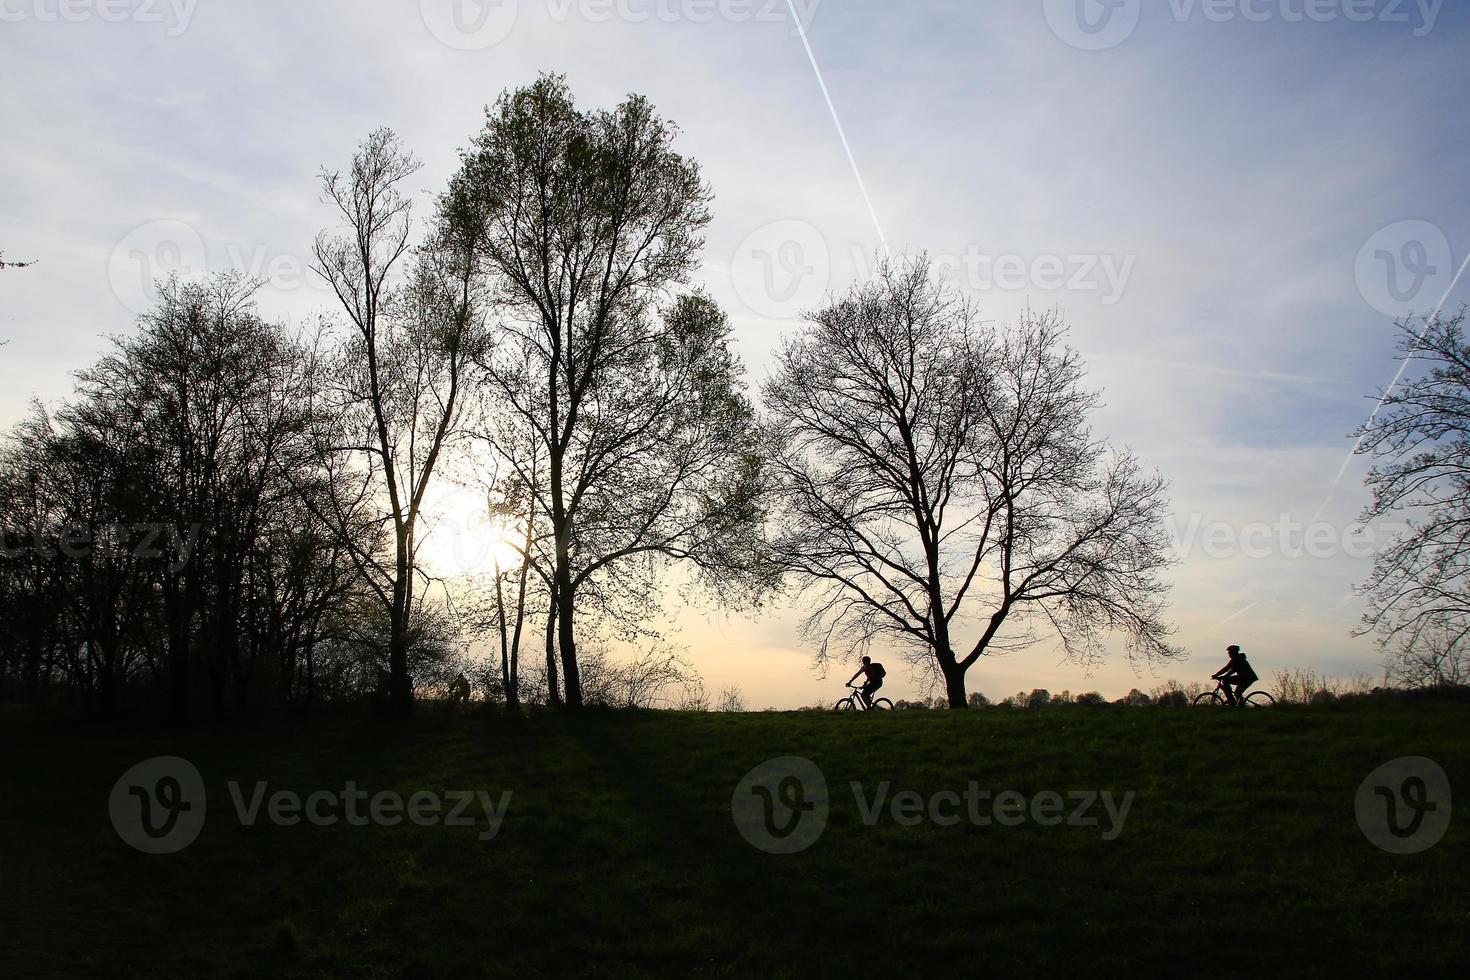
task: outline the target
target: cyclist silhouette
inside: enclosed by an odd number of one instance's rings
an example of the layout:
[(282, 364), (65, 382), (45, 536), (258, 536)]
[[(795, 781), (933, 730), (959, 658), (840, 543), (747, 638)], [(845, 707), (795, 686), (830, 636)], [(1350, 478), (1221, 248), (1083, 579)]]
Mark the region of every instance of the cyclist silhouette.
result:
[(1232, 706), (1240, 704), (1245, 691), (1259, 679), (1239, 645), (1232, 645), (1227, 648), (1229, 660), (1226, 666), (1212, 675), (1212, 679), (1223, 681), (1227, 697)]
[(872, 697), (874, 693), (882, 687), (886, 671), (881, 664), (873, 662), (870, 657), (864, 656), (862, 660), (862, 666), (848, 681), (849, 685), (860, 676), (866, 675), (866, 680), (859, 691), (867, 707), (871, 709), (873, 702)]

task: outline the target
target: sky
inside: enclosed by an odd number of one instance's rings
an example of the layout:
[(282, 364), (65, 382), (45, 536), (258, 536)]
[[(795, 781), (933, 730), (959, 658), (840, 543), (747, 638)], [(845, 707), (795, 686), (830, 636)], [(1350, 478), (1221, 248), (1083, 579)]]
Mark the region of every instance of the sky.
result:
[[(17, 422), (33, 398), (52, 404), (149, 302), (157, 278), (241, 269), (267, 280), (259, 302), (265, 316), (298, 323), (332, 306), (307, 266), (313, 237), (332, 220), (317, 190), (320, 168), (341, 166), (372, 128), (391, 126), (425, 163), (416, 180), (424, 215), (499, 92), (562, 71), (582, 106), (609, 106), (638, 91), (680, 126), (679, 150), (699, 160), (717, 196), (699, 280), (729, 312), (753, 391), (769, 373), (777, 341), (799, 327), (801, 313), (867, 275), (879, 254), (926, 251), (1002, 326), (1028, 307), (1061, 311), (1105, 401), (1094, 428), (1162, 472), (1170, 480), (1176, 550), (1171, 615), (1191, 659), (1152, 670), (1117, 657), (1090, 672), (1064, 662), (1053, 641), (976, 665), (970, 685), (994, 699), (1037, 687), (1107, 693), (1206, 679), (1230, 642), (1243, 645), (1264, 678), (1291, 667), (1341, 676), (1381, 670), (1373, 641), (1351, 635), (1363, 609), (1354, 593), (1391, 526), (1357, 530), (1366, 462), (1344, 463), (1377, 391), (1395, 377), (1393, 320), (1470, 302), (1470, 276), (1455, 282), (1470, 249), (1469, 7), (1437, 0), (751, 0), (259, 0), (0, 0), (0, 249), (8, 261), (40, 260), (0, 278), (0, 427)], [(670, 608), (666, 625), (714, 691), (737, 683), (753, 708), (834, 701), (847, 671), (814, 674), (795, 595), (757, 616)], [(924, 696), (928, 682), (894, 668), (887, 683), (893, 697)], [(465, 500), (445, 496), (446, 528), (472, 524)]]

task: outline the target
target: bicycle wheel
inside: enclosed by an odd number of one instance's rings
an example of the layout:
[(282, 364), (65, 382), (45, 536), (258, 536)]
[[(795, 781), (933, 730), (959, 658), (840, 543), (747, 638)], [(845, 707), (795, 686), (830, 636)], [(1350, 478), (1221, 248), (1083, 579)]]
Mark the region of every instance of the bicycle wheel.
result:
[(873, 710), (894, 710), (893, 702), (886, 698), (879, 698), (874, 701), (873, 706)]
[(1224, 699), (1216, 692), (1205, 692), (1196, 696), (1192, 703), (1195, 706), (1224, 706)]
[(836, 703), (834, 710), (839, 712), (856, 710), (856, 706), (853, 698), (849, 697), (841, 700)]
[(1256, 691), (1246, 696), (1245, 701), (1246, 706), (1253, 707), (1267, 707), (1276, 705), (1277, 702), (1273, 695), (1264, 691)]

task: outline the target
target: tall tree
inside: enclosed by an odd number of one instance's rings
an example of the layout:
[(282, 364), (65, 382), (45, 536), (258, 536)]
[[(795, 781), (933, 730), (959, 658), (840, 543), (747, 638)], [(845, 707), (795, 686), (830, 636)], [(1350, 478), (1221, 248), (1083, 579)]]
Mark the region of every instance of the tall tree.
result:
[(784, 344), (764, 393), (779, 443), (776, 468), (781, 489), (776, 552), (798, 582), (821, 597), (808, 626), (821, 641), (818, 658), (825, 661), (835, 640), (844, 649), (890, 641), (914, 664), (938, 671), (952, 708), (966, 708), (965, 674), (985, 653), (1034, 641), (1037, 627), (1050, 628), (1074, 660), (1100, 658), (1104, 633), (1122, 632), (1131, 656), (1164, 660), (1178, 655), (1162, 619), (1166, 557), (1164, 484), (1143, 472), (1137, 460), (1093, 438), (1087, 424), (1098, 398), (1083, 387), (1083, 368), (1055, 316), (1028, 315), (1015, 330), (999, 332), (982, 324), (973, 305), (936, 279), (925, 259), (908, 266), (885, 264), (874, 279), (814, 315), (808, 328)]
[(632, 96), (612, 111), (583, 112), (575, 106), (563, 77), (544, 76), (531, 85), (502, 95), (443, 201), (446, 224), (468, 224), (478, 265), (505, 314), (504, 331), (485, 367), (491, 392), (533, 432), (546, 477), (522, 481), (536, 488), (551, 530), (551, 584), (565, 701), (572, 709), (582, 705), (576, 622), (583, 596), (629, 586), (634, 565), (645, 572), (671, 561), (689, 561), (716, 587), (751, 584), (756, 574), (760, 454), (753, 414), (741, 391), (739, 362), (729, 352), (727, 321), (710, 300), (677, 294), (698, 262), (710, 197), (696, 164), (674, 151), (676, 132), (643, 97)]
[[(315, 267), (333, 289), (350, 324), (350, 336), (341, 349), (337, 409), (328, 414), (341, 421), (323, 447), (326, 455), (349, 453), (358, 458), (366, 477), (378, 491), (382, 518), (391, 535), (392, 557), (386, 562), (357, 548), (351, 551), (363, 575), (385, 608), (388, 626), (389, 702), (392, 713), (404, 717), (411, 709), (414, 694), (408, 655), (418, 576), (417, 541), (425, 495), (464, 414), (468, 377), (485, 336), (482, 307), (472, 286), (467, 248), (474, 242), (441, 234), (411, 256), (412, 202), (402, 185), (418, 171), (419, 164), (389, 129), (373, 132), (360, 146), (348, 170), (322, 173), (323, 194), (339, 215), (345, 234), (320, 234), (315, 247)], [(338, 521), (343, 543), (353, 542), (350, 522)], [(406, 282), (400, 282), (399, 267), (409, 257)]]
[(1362, 521), (1402, 516), (1409, 525), (1376, 558), (1372, 575), (1362, 589), (1370, 604), (1361, 631), (1375, 633), (1403, 664), (1436, 652), (1460, 650), (1470, 636), (1470, 345), (1463, 334), (1464, 310), (1456, 316), (1425, 319), (1421, 330), (1408, 320), (1398, 323), (1400, 356), (1420, 371), (1403, 385), (1379, 394), (1379, 409), (1357, 433), (1358, 451), (1376, 460), (1366, 482), (1373, 495)]

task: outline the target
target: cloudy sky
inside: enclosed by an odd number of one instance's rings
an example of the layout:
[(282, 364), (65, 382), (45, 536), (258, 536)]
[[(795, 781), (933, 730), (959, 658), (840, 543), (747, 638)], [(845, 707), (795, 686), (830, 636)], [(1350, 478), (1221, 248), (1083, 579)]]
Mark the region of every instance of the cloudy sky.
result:
[[(1394, 377), (1392, 319), (1470, 301), (1470, 284), (1451, 286), (1470, 246), (1469, 8), (1440, 0), (796, 0), (273, 0), (0, 0), (0, 252), (38, 265), (0, 275), (0, 425), (15, 422), (33, 397), (51, 403), (149, 300), (151, 281), (174, 267), (195, 275), (237, 266), (270, 281), (260, 303), (269, 316), (298, 321), (330, 306), (305, 259), (315, 233), (330, 219), (315, 186), (319, 168), (344, 163), (365, 132), (389, 125), (424, 159), (418, 187), (428, 203), (497, 94), (546, 70), (564, 71), (583, 105), (607, 105), (640, 91), (682, 127), (681, 149), (701, 161), (718, 197), (701, 279), (729, 310), (754, 384), (767, 374), (774, 345), (806, 308), (865, 274), (880, 251), (927, 250), (1003, 324), (1026, 305), (1062, 310), (1107, 402), (1096, 428), (1157, 466), (1171, 480), (1180, 557), (1172, 609), (1192, 661), (1137, 675), (1121, 660), (1086, 677), (1047, 644), (978, 666), (971, 684), (994, 698), (1037, 686), (1108, 693), (1207, 676), (1227, 642), (1243, 643), (1263, 673), (1301, 665), (1340, 675), (1378, 669), (1374, 645), (1351, 637), (1372, 541), (1354, 535), (1364, 465), (1355, 461), (1333, 488), (1372, 393)], [(752, 619), (685, 613), (674, 624), (712, 689), (738, 681), (755, 707), (822, 701), (843, 677), (815, 678), (790, 608)], [(894, 671), (894, 695), (923, 694), (921, 685)]]

